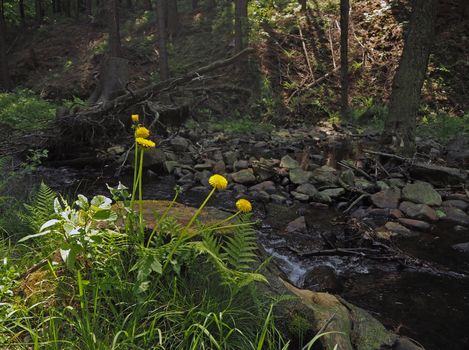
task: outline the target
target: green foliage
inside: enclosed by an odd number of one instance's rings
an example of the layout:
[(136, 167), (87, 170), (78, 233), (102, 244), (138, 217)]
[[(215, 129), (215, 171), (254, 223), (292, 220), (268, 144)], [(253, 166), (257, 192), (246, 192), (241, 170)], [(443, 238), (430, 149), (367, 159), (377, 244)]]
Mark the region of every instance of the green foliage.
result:
[(30, 204), (24, 204), (27, 212), (19, 216), (23, 221), (31, 230), (33, 232), (37, 233), (43, 223), (47, 221), (54, 211), (54, 200), (56, 197), (56, 193), (50, 189), (47, 185), (42, 182), (41, 183), (38, 190), (34, 196)]
[(54, 120), (55, 116), (55, 105), (42, 99), (29, 90), (17, 90), (10, 93), (0, 93), (0, 123), (6, 124), (14, 129), (21, 130), (32, 130), (48, 126), (50, 122)]
[(458, 116), (444, 112), (434, 113), (428, 112), (425, 116), (421, 118), (417, 131), (417, 135), (424, 137), (433, 137), (443, 141), (447, 141), (454, 136), (469, 133), (469, 113), (462, 116)]

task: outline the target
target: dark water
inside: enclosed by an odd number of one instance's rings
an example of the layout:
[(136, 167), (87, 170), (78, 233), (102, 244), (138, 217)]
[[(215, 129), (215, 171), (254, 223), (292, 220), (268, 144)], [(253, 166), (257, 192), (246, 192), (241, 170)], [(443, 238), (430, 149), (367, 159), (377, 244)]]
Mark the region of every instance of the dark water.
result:
[[(260, 242), (294, 284), (301, 287), (305, 284), (305, 275), (312, 269), (319, 266), (327, 266), (333, 268), (342, 286), (340, 295), (350, 302), (367, 310), (387, 327), (395, 332), (415, 339), (425, 346), (426, 350), (469, 350), (469, 279), (440, 276), (398, 268), (394, 265), (348, 256), (327, 256), (303, 258), (291, 251), (292, 247), (298, 251), (314, 247), (320, 233), (339, 236), (343, 236), (345, 229), (338, 214), (331, 210), (321, 210), (306, 208), (302, 206), (264, 206), (258, 205), (255, 213), (264, 223), (259, 233)], [(469, 254), (458, 253), (450, 247), (454, 244), (469, 241), (469, 230), (459, 230), (447, 225), (439, 225), (431, 232), (397, 242), (401, 248), (410, 255), (440, 264), (450, 270), (463, 273), (469, 271)], [(44, 169), (42, 175), (47, 183), (58, 189), (66, 189), (72, 199), (79, 192), (89, 196), (97, 194), (108, 194), (106, 183), (112, 186), (116, 186), (119, 181), (106, 172), (78, 171), (63, 169)], [(144, 179), (144, 187), (145, 199), (172, 199), (174, 192), (175, 180), (170, 176), (148, 177)], [(228, 210), (234, 210), (235, 194), (229, 191), (220, 191), (212, 199), (209, 205)], [(287, 234), (283, 232), (286, 225), (301, 215), (305, 215), (310, 228), (309, 232), (297, 234)], [(183, 192), (179, 201), (197, 207), (209, 192), (207, 188), (196, 191)], [(118, 179), (129, 186), (132, 179), (127, 175)]]

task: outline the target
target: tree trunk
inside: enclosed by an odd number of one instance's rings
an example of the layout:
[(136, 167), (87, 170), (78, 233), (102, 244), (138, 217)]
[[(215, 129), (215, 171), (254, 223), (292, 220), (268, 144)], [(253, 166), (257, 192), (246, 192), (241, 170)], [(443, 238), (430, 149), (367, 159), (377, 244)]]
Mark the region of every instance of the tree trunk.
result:
[(118, 4), (118, 0), (108, 0), (108, 19), (109, 43), (110, 55), (114, 57), (121, 57), (121, 43), (120, 38), (119, 19)]
[(132, 9), (133, 7), (132, 0), (126, 0), (126, 6), (128, 9)]
[(196, 10), (198, 7), (198, 0), (192, 0), (192, 10)]
[(25, 13), (24, 0), (19, 0), (19, 10), (21, 22), (21, 23), (24, 28), (26, 24), (25, 17)]
[(398, 69), (394, 77), (388, 115), (385, 123), (384, 142), (390, 142), (395, 147), (397, 152), (407, 155), (413, 155), (415, 148), (415, 132), (417, 115), (419, 107), (421, 91), (425, 78), (429, 56), (434, 39), (435, 21), (436, 16), (437, 0), (412, 0), (412, 12)]
[(42, 0), (35, 0), (35, 13), (36, 21), (39, 23), (43, 22), (42, 21), (43, 10), (42, 7)]
[(153, 10), (153, 8), (151, 0), (144, 0), (145, 8), (146, 10), (151, 11)]
[(158, 41), (159, 57), (160, 79), (165, 80), (169, 79), (168, 53), (167, 52), (167, 37), (165, 20), (166, 10), (165, 12), (166, 7), (165, 4), (166, 0), (157, 0), (157, 6), (156, 11), (157, 9)]
[(349, 15), (350, 7), (349, 0), (341, 0), (340, 5), (340, 53), (341, 65), (340, 69), (341, 81), (341, 117), (344, 119), (348, 119), (349, 111), (349, 78), (348, 73), (349, 69), (348, 62), (348, 44), (349, 22)]
[(88, 19), (90, 19), (92, 15), (92, 0), (85, 0), (85, 13)]
[(216, 4), (215, 0), (206, 0), (206, 8), (209, 12), (210, 11), (215, 8)]
[(0, 17), (0, 90), (7, 91), (11, 89), (11, 83), (9, 74), (7, 57), (6, 50), (5, 27), (6, 27), (4, 19), (4, 4), (2, 0), (0, 5), (1, 5), (0, 12), (1, 10)]
[[(71, 0), (65, 0), (65, 5), (64, 3), (66, 15), (67, 17), (71, 17)], [(35, 0), (37, 1), (39, 0)]]
[(460, 0), (459, 5), (459, 12), (462, 18), (465, 19), (469, 18), (469, 1), (465, 0)]
[(235, 54), (241, 51), (248, 45), (247, 38), (247, 31), (248, 27), (247, 23), (248, 9), (248, 0), (235, 0)]
[(179, 16), (178, 12), (177, 1), (175, 0), (169, 0), (167, 3), (167, 23), (168, 33), (171, 39), (178, 35), (177, 34), (179, 30)]

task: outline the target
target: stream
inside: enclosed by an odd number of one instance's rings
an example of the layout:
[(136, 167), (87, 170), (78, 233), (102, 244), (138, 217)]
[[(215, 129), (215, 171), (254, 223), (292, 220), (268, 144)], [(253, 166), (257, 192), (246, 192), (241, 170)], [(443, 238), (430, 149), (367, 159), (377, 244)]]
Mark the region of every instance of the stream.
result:
[[(469, 278), (440, 276), (400, 267), (393, 263), (364, 259), (358, 256), (324, 256), (302, 257), (300, 252), (310, 250), (322, 236), (347, 238), (348, 230), (340, 213), (332, 209), (313, 208), (307, 204), (290, 205), (257, 204), (253, 216), (263, 221), (259, 229), (259, 243), (292, 282), (299, 287), (320, 291), (329, 291), (368, 311), (389, 329), (418, 341), (428, 350), (440, 350), (444, 348), (454, 350), (469, 349)], [(468, 253), (457, 252), (451, 246), (458, 243), (469, 241), (469, 229), (445, 224), (436, 224), (432, 231), (396, 241), (398, 247), (408, 254), (440, 265), (454, 272), (467, 273), (469, 269)], [(109, 195), (105, 183), (115, 187), (118, 180), (105, 172), (89, 169), (85, 171), (66, 168), (39, 168), (40, 176), (52, 187), (65, 193), (68, 198), (74, 198), (79, 192), (88, 196), (99, 194)], [(146, 199), (171, 199), (174, 194), (175, 179), (170, 175), (144, 178), (144, 193)], [(220, 209), (233, 210), (236, 197), (232, 191), (219, 191), (212, 199), (210, 205)], [(208, 192), (208, 188), (198, 190), (190, 190), (181, 194), (179, 202), (198, 207)], [(285, 232), (286, 225), (300, 216), (304, 216), (308, 229), (303, 232)], [(127, 173), (118, 179), (128, 186), (131, 182), (131, 176)]]

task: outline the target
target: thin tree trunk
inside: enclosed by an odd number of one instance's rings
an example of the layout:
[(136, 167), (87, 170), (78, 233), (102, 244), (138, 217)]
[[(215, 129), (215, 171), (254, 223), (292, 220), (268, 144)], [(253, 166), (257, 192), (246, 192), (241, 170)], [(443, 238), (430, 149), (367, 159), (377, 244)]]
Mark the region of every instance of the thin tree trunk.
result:
[(85, 13), (89, 20), (91, 18), (92, 14), (92, 0), (85, 0)]
[(151, 0), (144, 0), (145, 8), (146, 10), (151, 11), (153, 10), (153, 8)]
[(126, 6), (128, 9), (132, 9), (133, 7), (132, 0), (126, 0)]
[(108, 8), (109, 14), (108, 12), (109, 19), (108, 27), (109, 33), (109, 43), (110, 55), (114, 57), (121, 57), (121, 45), (120, 36), (119, 19), (118, 4), (118, 0), (108, 0)]
[(166, 24), (165, 22), (166, 8), (165, 4), (166, 0), (157, 0), (157, 6), (156, 11), (157, 9), (158, 41), (159, 57), (160, 79), (165, 80), (169, 79), (169, 70), (168, 61), (167, 46), (166, 40), (167, 42)]
[(409, 155), (413, 155), (415, 148), (415, 132), (417, 115), (420, 103), (421, 91), (425, 78), (430, 53), (434, 38), (435, 21), (436, 17), (437, 0), (412, 0), (412, 12), (398, 69), (394, 77), (389, 106), (389, 112), (385, 124), (385, 133), (383, 139), (384, 142), (391, 142), (398, 153)]
[(6, 52), (6, 41), (5, 36), (6, 27), (4, 19), (4, 2), (5, 1), (1, 0), (0, 17), (0, 90), (6, 91), (10, 90), (11, 86), (10, 75), (9, 75), (7, 55)]
[(171, 39), (172, 39), (176, 36), (177, 36), (179, 29), (179, 16), (178, 12), (177, 1), (175, 0), (169, 0), (167, 3), (167, 23), (168, 33)]
[(247, 10), (248, 0), (235, 0), (235, 53), (242, 51), (246, 47), (248, 43), (247, 38), (247, 20), (248, 12)]
[(21, 21), (22, 26), (25, 27), (26, 23), (25, 18), (25, 13), (24, 0), (19, 0), (19, 10)]
[(42, 0), (35, 0), (35, 11), (36, 21), (39, 23), (43, 22), (42, 21), (43, 10), (42, 7)]
[(192, 10), (196, 10), (198, 7), (198, 0), (192, 0)]
[(341, 65), (340, 69), (341, 81), (341, 117), (344, 119), (348, 119), (349, 111), (349, 82), (348, 69), (349, 71), (348, 62), (348, 44), (349, 22), (349, 15), (350, 7), (349, 0), (341, 0), (340, 5), (340, 27), (341, 31), (340, 36), (340, 53)]

